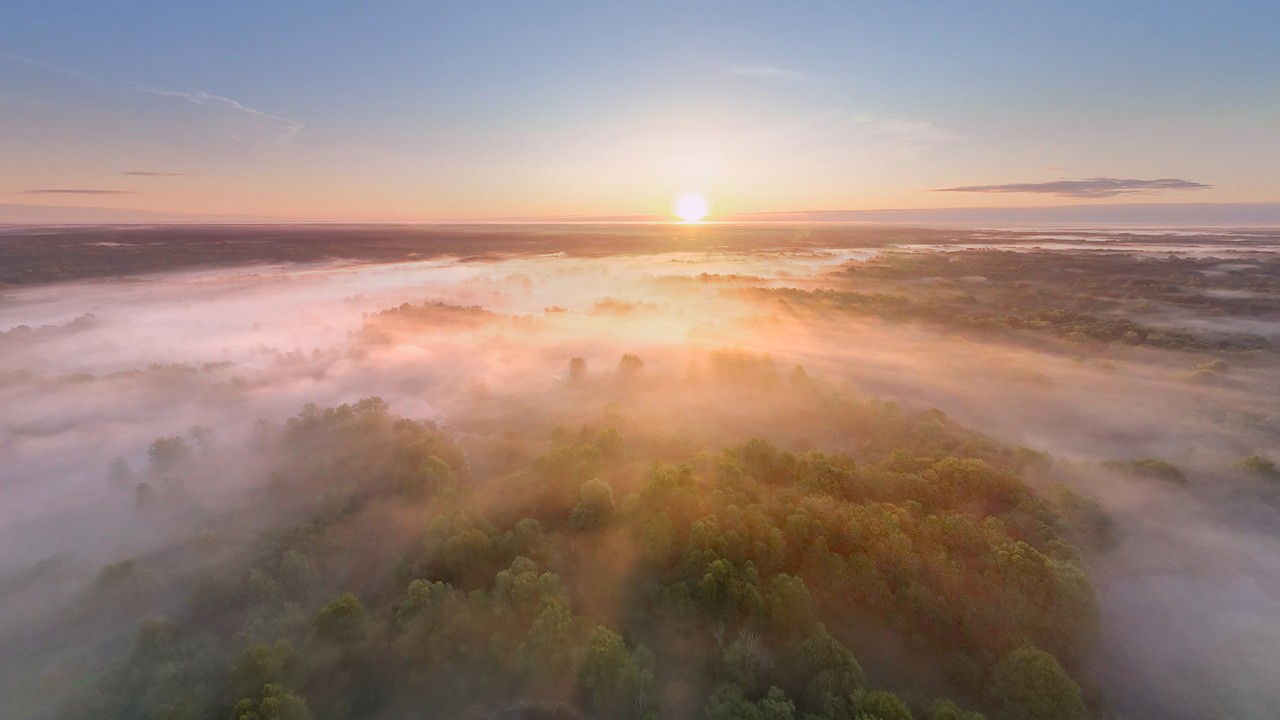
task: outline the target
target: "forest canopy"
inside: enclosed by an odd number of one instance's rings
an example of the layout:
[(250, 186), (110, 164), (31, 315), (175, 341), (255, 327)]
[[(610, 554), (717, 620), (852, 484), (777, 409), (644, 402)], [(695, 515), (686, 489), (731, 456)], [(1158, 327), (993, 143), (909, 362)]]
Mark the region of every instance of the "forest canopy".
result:
[[(475, 472), (458, 446), (435, 426), (398, 417), (377, 397), (349, 405), (305, 409), (282, 426), (266, 450), (276, 464), (258, 510), (285, 521), (248, 538), (210, 537), (201, 569), (172, 578), (159, 558), (103, 570), (99, 593), (130, 593), (141, 600), (121, 612), (139, 619), (134, 639), (63, 703), (64, 718), (229, 718), (233, 720), (372, 717), (829, 718), (1085, 718), (1089, 700), (1081, 671), (1097, 630), (1099, 608), (1080, 560), (1095, 534), (1069, 498), (1048, 499), (1020, 479), (1045, 459), (983, 441), (934, 413), (907, 412), (890, 403), (859, 401), (868, 441), (855, 453), (790, 452), (761, 439), (697, 451), (677, 462), (658, 461), (653, 438), (629, 437), (612, 428), (558, 427), (545, 451), (485, 476)], [(190, 455), (171, 437), (152, 446), (157, 472), (180, 472)], [(877, 650), (888, 637), (898, 649), (896, 658)]]

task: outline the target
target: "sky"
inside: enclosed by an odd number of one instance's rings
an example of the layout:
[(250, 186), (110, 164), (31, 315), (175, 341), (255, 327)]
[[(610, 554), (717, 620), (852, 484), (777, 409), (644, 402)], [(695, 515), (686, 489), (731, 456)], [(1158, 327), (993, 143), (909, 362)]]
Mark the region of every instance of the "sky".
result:
[(0, 30), (0, 206), (47, 205), (282, 220), (393, 221), (670, 215), (673, 201), (687, 192), (705, 196), (713, 218), (743, 213), (906, 208), (1016, 207), (1092, 203), (1280, 203), (1280, 2), (1036, 2), (1011, 0), (963, 2), (633, 2), (238, 2), (5, 0)]

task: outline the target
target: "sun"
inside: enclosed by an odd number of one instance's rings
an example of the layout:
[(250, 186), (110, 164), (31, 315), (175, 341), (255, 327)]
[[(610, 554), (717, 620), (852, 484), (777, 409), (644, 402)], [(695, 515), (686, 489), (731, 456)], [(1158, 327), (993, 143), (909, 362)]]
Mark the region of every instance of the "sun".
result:
[(688, 191), (681, 194), (675, 199), (672, 206), (674, 214), (681, 223), (699, 223), (709, 215), (709, 205), (705, 197), (697, 192)]

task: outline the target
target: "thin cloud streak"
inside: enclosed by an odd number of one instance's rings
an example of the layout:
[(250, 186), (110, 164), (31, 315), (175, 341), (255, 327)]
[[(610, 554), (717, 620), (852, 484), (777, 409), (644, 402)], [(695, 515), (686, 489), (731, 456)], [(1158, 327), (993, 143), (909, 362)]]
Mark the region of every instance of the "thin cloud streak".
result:
[(797, 121), (781, 127), (761, 144), (768, 145), (778, 156), (793, 157), (801, 156), (829, 160), (838, 158), (843, 162), (855, 157), (865, 158), (870, 154), (910, 157), (925, 153), (938, 146), (963, 140), (963, 136), (927, 121), (861, 113), (853, 114), (843, 110), (835, 110)]
[(1165, 178), (1149, 180), (1097, 177), (1080, 180), (1068, 180), (1037, 183), (1023, 183), (965, 186), (933, 189), (934, 192), (1010, 193), (1036, 193), (1081, 198), (1102, 198), (1145, 193), (1152, 194), (1167, 191), (1199, 190), (1213, 188), (1211, 185), (1175, 178)]
[[(280, 137), (286, 142), (291, 141), (305, 127), (304, 123), (261, 111), (244, 105), (234, 99), (201, 91), (172, 91), (133, 81), (126, 83), (133, 90), (156, 96), (178, 98), (200, 105), (218, 106), (282, 124), (283, 128)], [(19, 63), (51, 72), (84, 80), (102, 86), (116, 84), (88, 74), (35, 60), (27, 57), (0, 52), (0, 57)]]
[(102, 83), (100, 79), (87, 74), (21, 56), (0, 52), (0, 56), (19, 63), (56, 73), (89, 81), (96, 83)]
[(132, 82), (131, 86), (142, 92), (158, 96), (184, 99), (199, 105), (214, 105), (224, 107), (239, 112), (281, 123), (284, 127), (280, 137), (286, 142), (290, 141), (305, 127), (303, 123), (248, 107), (233, 99), (201, 91), (174, 91), (157, 88), (142, 83)]
[(883, 137), (902, 143), (914, 146), (932, 146), (964, 139), (963, 136), (927, 121), (890, 117), (876, 116), (864, 113), (853, 117), (852, 121), (855, 126), (866, 128)]
[(150, 177), (188, 177), (199, 176), (199, 173), (172, 172), (160, 171), (146, 171), (136, 170), (134, 171), (123, 171), (119, 174), (131, 176)]
[(124, 190), (102, 189), (62, 188), (54, 188), (52, 189), (30, 189), (14, 193), (24, 195), (63, 194), (96, 195), (138, 194), (134, 191)]

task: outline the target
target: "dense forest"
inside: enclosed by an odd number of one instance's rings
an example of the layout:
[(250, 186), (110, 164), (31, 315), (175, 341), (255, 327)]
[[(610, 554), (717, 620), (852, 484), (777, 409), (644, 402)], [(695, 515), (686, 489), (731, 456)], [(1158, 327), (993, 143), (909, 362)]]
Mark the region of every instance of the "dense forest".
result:
[[(138, 630), (64, 701), (61, 718), (230, 718), (234, 720), (378, 717), (818, 718), (959, 719), (1085, 718), (1103, 711), (1082, 674), (1097, 628), (1097, 603), (1081, 559), (1107, 542), (1110, 521), (1096, 504), (1063, 488), (1037, 493), (1020, 476), (1051, 474), (1047, 456), (1001, 445), (948, 423), (943, 415), (832, 393), (797, 369), (778, 389), (824, 400), (828, 420), (857, 440), (854, 453), (786, 452), (761, 439), (692, 452), (676, 438), (604, 428), (558, 426), (542, 452), (512, 436), (490, 442), (477, 463), (435, 426), (398, 417), (378, 397), (324, 410), (310, 405), (281, 427), (260, 426), (259, 452), (275, 466), (244, 517), (226, 520), (227, 532), (207, 532), (183, 550), (112, 564), (101, 571), (90, 592)], [(157, 438), (139, 498), (139, 513), (184, 513), (183, 477), (198, 475), (198, 455), (184, 438)], [(749, 372), (771, 373), (772, 363), (758, 358)]]
[[(1017, 232), (1003, 248), (826, 248), (834, 230), (793, 245), (761, 231), (701, 229), (684, 238), (583, 226), (557, 255), (537, 254), (551, 236), (511, 229), (502, 254), (424, 260), (212, 267), (156, 276), (8, 286), (0, 300), (0, 453), (6, 457), (0, 492), (0, 715), (16, 720), (135, 719), (663, 718), (1101, 720), (1193, 716), (1272, 717), (1279, 500), (1276, 258), (1244, 237), (1214, 251), (1036, 250)], [(373, 228), (348, 250), (356, 262), (449, 251), (443, 232)], [(35, 268), (86, 242), (128, 265), (127, 243), (165, 242), (163, 228), (137, 234), (56, 232), (48, 251), (11, 239)], [(185, 268), (271, 247), (248, 228), (187, 229), (179, 245), (215, 241), (206, 252), (172, 255)], [(319, 260), (338, 235), (289, 229), (279, 251)], [(682, 251), (648, 253), (645, 247), (679, 242)]]

